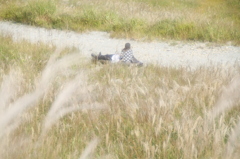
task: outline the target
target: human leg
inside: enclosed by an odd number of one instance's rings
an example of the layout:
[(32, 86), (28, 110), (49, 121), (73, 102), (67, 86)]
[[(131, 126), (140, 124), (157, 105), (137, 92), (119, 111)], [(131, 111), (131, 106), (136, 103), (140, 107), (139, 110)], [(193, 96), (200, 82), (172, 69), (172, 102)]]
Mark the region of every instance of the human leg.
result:
[(106, 60), (111, 61), (111, 57), (115, 54), (110, 54), (102, 55), (101, 52), (97, 55), (93, 54), (90, 55), (96, 60)]
[(131, 63), (136, 64), (139, 66), (142, 66), (143, 64), (143, 63), (139, 61), (134, 57), (133, 57), (131, 61)]

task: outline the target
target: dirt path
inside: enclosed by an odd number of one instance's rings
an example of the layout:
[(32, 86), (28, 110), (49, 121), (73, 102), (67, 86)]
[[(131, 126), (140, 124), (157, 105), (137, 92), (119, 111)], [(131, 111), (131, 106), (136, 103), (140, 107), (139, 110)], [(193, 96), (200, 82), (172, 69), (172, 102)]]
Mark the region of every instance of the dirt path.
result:
[(164, 66), (177, 66), (189, 67), (194, 68), (202, 65), (207, 66), (214, 64), (220, 64), (223, 66), (228, 66), (240, 61), (240, 47), (237, 47), (229, 45), (224, 45), (222, 46), (214, 44), (206, 43), (194, 42), (190, 43), (182, 42), (140, 42), (132, 40), (118, 39), (110, 38), (109, 34), (104, 32), (91, 32), (82, 34), (70, 31), (65, 31), (50, 29), (52, 30), (47, 29), (8, 22), (0, 22), (0, 35), (8, 36), (12, 36), (13, 40), (20, 40), (24, 39), (29, 41), (33, 43), (41, 42), (52, 45), (74, 47), (78, 48), (82, 54), (86, 55), (87, 58), (90, 58), (90, 53), (97, 53), (101, 51), (103, 55), (104, 54), (110, 54), (120, 52), (126, 42), (130, 42), (136, 58), (145, 63), (157, 63)]

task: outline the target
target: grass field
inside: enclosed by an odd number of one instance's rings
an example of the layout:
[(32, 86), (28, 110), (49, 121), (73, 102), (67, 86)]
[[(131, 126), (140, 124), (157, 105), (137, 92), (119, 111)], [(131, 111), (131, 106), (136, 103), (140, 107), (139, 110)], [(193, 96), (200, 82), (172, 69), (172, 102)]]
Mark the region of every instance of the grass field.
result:
[(239, 0), (154, 0), (90, 0), (31, 0), (24, 1), (20, 0), (0, 0), (0, 20), (8, 20), (21, 23), (49, 28), (55, 28), (59, 29), (72, 30), (80, 32), (95, 30), (105, 31), (110, 32), (112, 36), (128, 38), (139, 40), (150, 40), (157, 39), (166, 40), (170, 39), (179, 40), (185, 40), (206, 41), (223, 43), (231, 41), (234, 44), (239, 45), (240, 41), (240, 4)]
[(30, 44), (25, 41), (19, 42), (14, 42), (9, 38), (0, 37), (0, 61), (1, 67), (0, 72), (0, 158), (9, 159), (57, 159), (69, 159), (102, 158), (117, 159), (122, 158), (126, 159), (139, 158), (145, 159), (154, 158), (182, 158), (186, 159), (199, 158), (236, 158), (240, 157), (239, 146), (240, 125), (239, 114), (239, 66), (226, 69), (219, 67), (202, 67), (191, 71), (184, 68), (172, 68), (149, 65), (145, 67), (128, 67), (120, 65), (109, 65), (95, 64), (82, 57), (78, 50), (74, 48), (59, 49), (41, 44)]
[[(81, 51), (75, 48), (58, 48), (39, 43), (31, 44), (26, 41), (14, 41), (9, 37), (0, 37), (0, 159), (84, 159), (88, 158), (115, 159), (155, 159), (164, 158), (204, 159), (208, 158), (217, 159), (238, 159), (240, 155), (240, 105), (239, 90), (240, 84), (239, 63), (229, 69), (215, 66), (209, 67), (200, 67), (193, 71), (183, 67), (175, 68), (152, 65), (141, 67), (93, 63), (81, 55)], [(0, 0), (0, 20), (7, 20), (30, 25), (81, 32), (97, 30), (110, 32), (111, 36), (143, 40), (183, 40), (206, 41), (222, 43), (231, 42), (236, 45), (240, 45), (240, 0), (113, 0), (15, 0)]]

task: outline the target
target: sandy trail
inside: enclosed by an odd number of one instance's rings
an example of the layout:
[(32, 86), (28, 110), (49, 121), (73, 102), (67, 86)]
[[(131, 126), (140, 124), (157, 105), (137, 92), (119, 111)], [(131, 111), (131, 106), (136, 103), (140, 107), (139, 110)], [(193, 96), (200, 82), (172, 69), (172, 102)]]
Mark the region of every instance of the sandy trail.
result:
[(134, 53), (135, 57), (144, 63), (155, 63), (159, 64), (163, 66), (168, 66), (179, 67), (179, 66), (195, 68), (201, 66), (209, 66), (215, 64), (221, 64), (221, 66), (230, 66), (240, 61), (240, 47), (233, 46), (229, 45), (219, 45), (207, 43), (195, 42), (164, 42), (160, 41), (156, 42), (141, 42), (132, 40), (122, 39), (118, 39), (110, 38), (109, 34), (105, 32), (98, 32), (78, 33), (71, 31), (66, 31), (51, 29), (47, 29), (8, 22), (3, 22), (3, 20), (0, 24), (0, 35), (7, 36), (11, 36), (15, 40), (22, 40), (24, 39), (32, 43), (42, 42), (50, 45), (54, 45), (64, 47), (75, 47), (79, 49), (82, 54), (89, 58), (91, 53), (96, 53), (101, 52), (104, 54), (120, 53), (121, 50), (126, 42), (130, 42)]

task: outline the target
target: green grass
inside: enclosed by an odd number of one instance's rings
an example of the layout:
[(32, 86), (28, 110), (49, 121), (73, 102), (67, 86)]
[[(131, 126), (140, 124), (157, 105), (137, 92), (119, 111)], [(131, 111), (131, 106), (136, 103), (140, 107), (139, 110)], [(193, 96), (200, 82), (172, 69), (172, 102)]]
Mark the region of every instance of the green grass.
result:
[[(131, 67), (119, 65), (101, 64), (94, 64), (84, 58), (78, 59), (79, 51), (73, 48), (56, 51), (48, 46), (31, 44), (24, 42), (14, 42), (9, 38), (1, 37), (0, 52), (1, 56), (0, 63), (5, 66), (0, 68), (0, 93), (4, 92), (0, 98), (2, 102), (0, 114), (0, 123), (4, 123), (12, 114), (6, 117), (7, 112), (16, 106), (19, 106), (12, 122), (8, 123), (6, 129), (0, 129), (0, 158), (10, 159), (14, 158), (25, 159), (31, 158), (64, 159), (68, 158), (75, 159), (79, 158), (83, 153), (92, 139), (98, 138), (98, 146), (90, 145), (94, 151), (90, 152), (93, 158), (124, 158), (128, 159), (137, 158), (224, 158), (232, 130), (239, 121), (239, 98), (233, 95), (239, 93), (238, 86), (232, 88), (228, 86), (239, 71), (239, 66), (228, 69), (217, 67), (203, 67), (190, 71), (183, 68), (160, 67), (156, 65), (150, 65), (143, 67)], [(222, 100), (231, 100), (233, 105), (230, 111), (226, 110), (212, 120), (206, 116), (212, 109), (224, 106), (215, 103)], [(24, 105), (26, 100), (32, 100), (25, 97), (30, 96), (34, 98), (34, 92), (38, 90), (47, 90), (23, 112), (19, 111)], [(79, 111), (73, 111), (65, 115), (59, 115), (59, 111), (65, 113), (69, 107), (80, 108)], [(237, 158), (239, 154), (237, 145), (230, 155)], [(10, 123), (18, 124), (16, 128), (12, 127), (8, 133), (1, 134), (14, 125)], [(57, 66), (48, 75), (46, 71), (53, 66)], [(54, 105), (58, 105), (57, 109), (50, 114)], [(45, 125), (52, 122), (52, 126), (46, 129)], [(42, 78), (45, 83), (41, 85)], [(73, 83), (72, 87), (67, 87)], [(16, 105), (19, 101), (21, 105)]]
[(170, 0), (172, 1), (166, 0), (160, 0), (162, 1), (156, 0), (134, 0), (132, 1), (140, 2), (152, 5), (154, 7), (158, 6), (165, 7), (177, 7), (182, 9), (191, 8), (197, 8), (199, 5), (199, 1), (193, 0), (181, 0), (183, 1), (175, 0)]
[(239, 44), (240, 34), (239, 28), (240, 28), (239, 2), (236, 0), (227, 1), (223, 0), (199, 1), (189, 0), (180, 1), (176, 0), (169, 1), (143, 0), (134, 0), (129, 2), (123, 1), (113, 1), (105, 3), (98, 0), (93, 0), (91, 4), (86, 1), (68, 1), (65, 3), (59, 0), (34, 0), (25, 2), (21, 2), (18, 0), (11, 0), (13, 1), (3, 2), (0, 8), (0, 19), (4, 20), (8, 20), (21, 23), (49, 28), (64, 29), (83, 32), (87, 30), (97, 30), (110, 32), (115, 37), (121, 37), (139, 39), (158, 39), (193, 40), (198, 41), (223, 42), (231, 41), (236, 44)]

